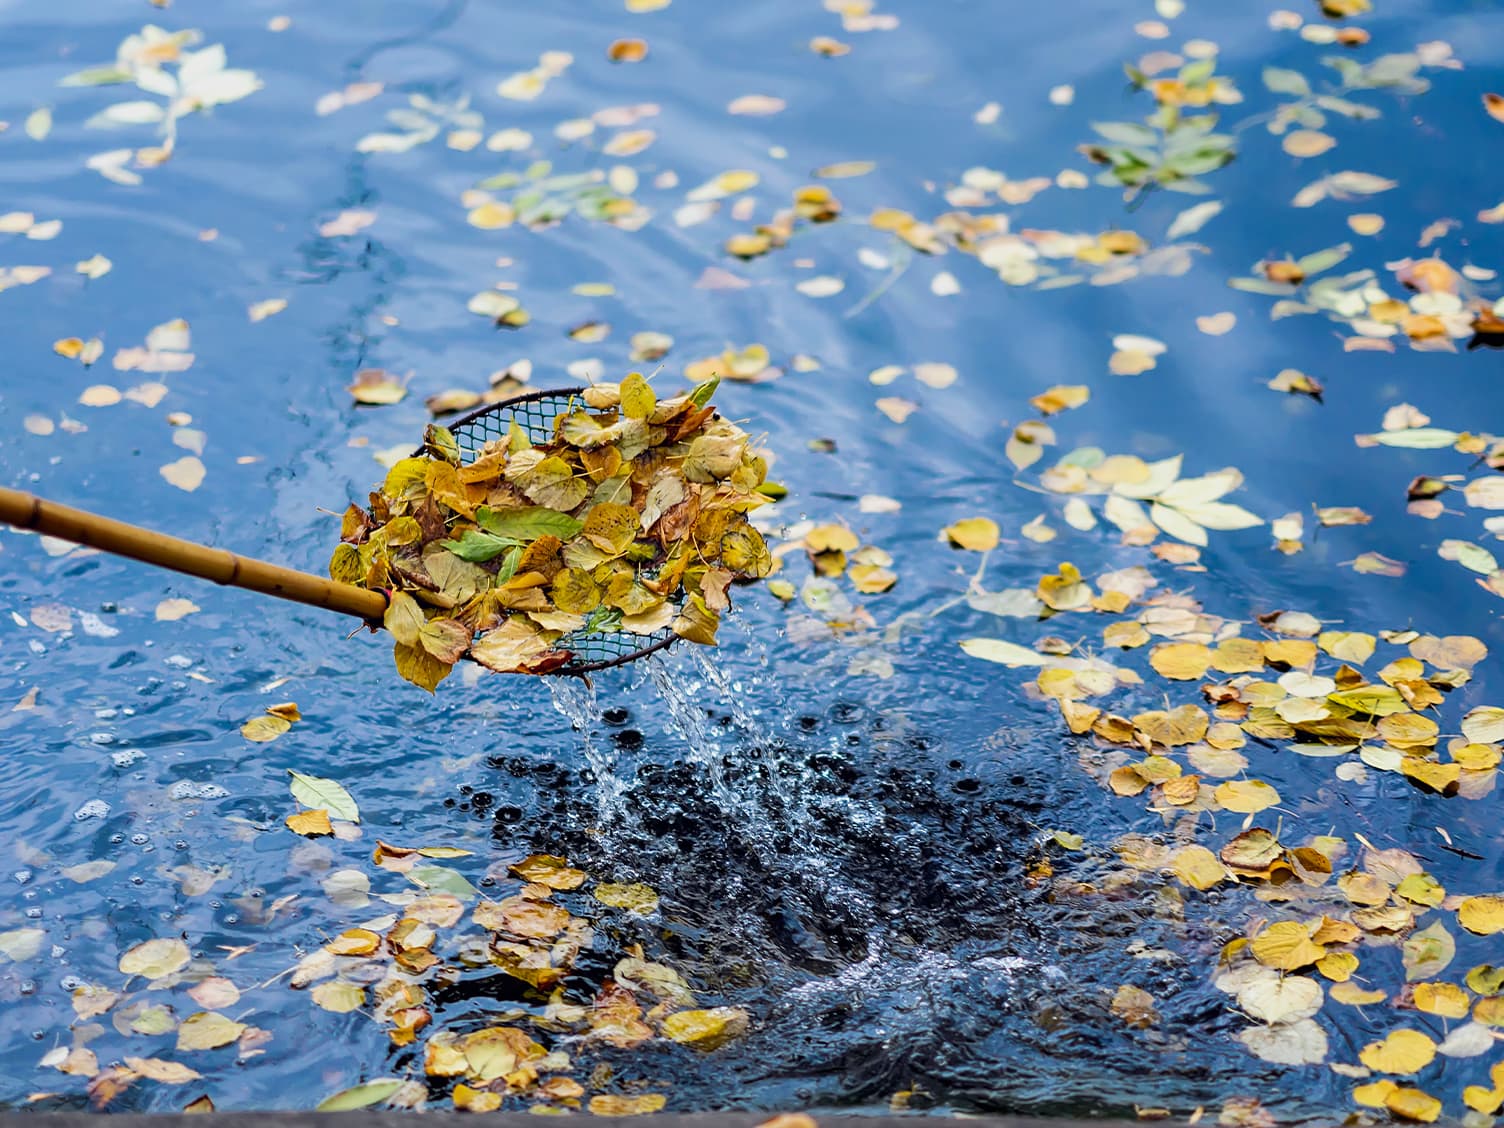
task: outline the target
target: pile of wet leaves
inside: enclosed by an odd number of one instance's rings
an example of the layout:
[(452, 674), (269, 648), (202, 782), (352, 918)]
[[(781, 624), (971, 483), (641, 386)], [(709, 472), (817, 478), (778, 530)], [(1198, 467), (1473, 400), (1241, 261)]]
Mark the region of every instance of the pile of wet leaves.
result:
[(766, 482), (767, 461), (740, 427), (720, 417), (711, 401), (719, 377), (660, 401), (643, 375), (634, 372), (619, 384), (593, 384), (554, 415), (546, 442), (536, 443), (514, 417), (505, 436), (488, 442), (468, 460), (451, 430), (431, 423), (421, 453), (393, 464), (367, 509), (351, 504), (328, 570), (334, 579), (390, 594), (383, 624), (393, 637), (396, 668), (403, 678), (432, 692), (465, 656), (492, 671), (547, 674), (572, 660), (566, 636), (620, 631), (648, 638), (666, 629), (690, 642), (713, 646), (731, 582), (765, 577), (774, 564), (761, 535), (745, 515), (781, 492)]

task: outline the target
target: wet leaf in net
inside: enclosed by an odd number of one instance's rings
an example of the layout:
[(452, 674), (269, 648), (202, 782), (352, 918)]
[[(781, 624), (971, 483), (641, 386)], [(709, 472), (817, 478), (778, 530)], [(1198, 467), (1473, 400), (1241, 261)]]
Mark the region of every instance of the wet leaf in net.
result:
[(471, 646), (470, 655), (475, 662), (497, 672), (520, 672), (529, 669), (550, 651), (551, 645), (537, 627), (525, 620), (510, 617), (499, 626), (487, 631)]
[(419, 647), (405, 645), (399, 642), (394, 644), (394, 658), (398, 673), (406, 680), (432, 693), (454, 668), (438, 660)]
[(425, 616), (421, 607), (412, 596), (402, 591), (394, 591), (389, 597), (388, 606), (383, 617), (383, 624), (398, 643), (410, 647), (418, 645), (419, 635), (425, 621)]

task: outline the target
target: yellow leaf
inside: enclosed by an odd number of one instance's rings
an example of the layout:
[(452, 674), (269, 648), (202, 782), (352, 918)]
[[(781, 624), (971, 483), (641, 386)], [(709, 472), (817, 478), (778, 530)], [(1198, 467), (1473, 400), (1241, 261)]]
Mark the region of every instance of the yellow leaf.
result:
[(659, 903), (658, 893), (650, 887), (641, 883), (622, 884), (601, 883), (593, 891), (594, 897), (602, 903), (614, 908), (623, 909), (638, 915), (650, 915), (658, 911)]
[(1384, 1001), (1387, 997), (1386, 991), (1378, 990), (1366, 990), (1351, 982), (1338, 982), (1329, 991), (1329, 997), (1340, 1004), (1355, 1006), (1375, 1005)]
[(950, 542), (957, 547), (971, 551), (988, 551), (997, 546), (1000, 538), (999, 526), (991, 519), (984, 517), (974, 517), (958, 521), (946, 527), (943, 531)]
[(1467, 992), (1454, 984), (1442, 982), (1423, 982), (1415, 985), (1413, 995), (1414, 1004), (1419, 1011), (1447, 1018), (1463, 1018), (1469, 1013), (1471, 1003)]
[(1329, 951), (1318, 960), (1315, 965), (1318, 972), (1329, 980), (1338, 983), (1346, 983), (1359, 966), (1358, 958), (1351, 952), (1333, 952)]
[(291, 723), (284, 718), (268, 714), (264, 714), (247, 720), (240, 730), (243, 737), (253, 742), (264, 743), (275, 740), (290, 729)]
[(218, 1048), (236, 1040), (246, 1029), (245, 1025), (213, 1012), (199, 1012), (186, 1019), (178, 1029), (177, 1049), (182, 1050), (205, 1050)]
[(1044, 392), (1031, 398), (1029, 402), (1042, 414), (1048, 416), (1069, 409), (1081, 406), (1089, 400), (1090, 388), (1085, 385), (1056, 385), (1049, 388)]
[(354, 381), (347, 388), (357, 403), (368, 405), (390, 405), (400, 402), (407, 394), (407, 387), (390, 374), (380, 369), (362, 369), (355, 374)]
[(1214, 796), (1218, 803), (1225, 809), (1239, 813), (1252, 814), (1276, 805), (1280, 800), (1279, 792), (1272, 786), (1260, 780), (1225, 781), (1215, 789)]
[(123, 1059), (126, 1066), (138, 1074), (149, 1079), (168, 1084), (183, 1084), (202, 1077), (200, 1073), (183, 1064), (155, 1058), (127, 1057)]
[(202, 462), (195, 456), (186, 456), (159, 468), (160, 475), (174, 486), (188, 492), (196, 490), (202, 483), (206, 475), (206, 470)]
[(1154, 1025), (1159, 1019), (1152, 996), (1146, 991), (1135, 986), (1125, 984), (1120, 986), (1115, 993), (1110, 1005), (1110, 1012), (1132, 1028), (1144, 1029)]
[(744, 1033), (748, 1024), (748, 1013), (739, 1007), (717, 1007), (703, 1010), (686, 1010), (671, 1014), (663, 1020), (663, 1031), (666, 1037), (678, 1043), (692, 1045), (699, 1049), (713, 1049)]
[(395, 643), (394, 655), (397, 671), (405, 679), (432, 693), (454, 668), (435, 658), (422, 648)]
[(1250, 951), (1261, 964), (1284, 971), (1294, 971), (1314, 963), (1324, 955), (1324, 949), (1312, 941), (1307, 926), (1298, 922), (1284, 921), (1271, 924), (1250, 942)]
[(347, 1013), (360, 1008), (365, 1002), (365, 989), (359, 985), (343, 980), (336, 979), (320, 984), (312, 989), (310, 995), (317, 1006), (333, 1013)]
[(288, 304), (287, 299), (269, 299), (254, 303), (248, 307), (248, 317), (253, 322), (259, 322), (284, 310)]
[(344, 931), (327, 943), (324, 948), (334, 955), (345, 956), (363, 956), (373, 954), (381, 944), (381, 935), (368, 929), (355, 928)]
[(159, 621), (176, 621), (190, 614), (198, 613), (201, 609), (190, 600), (185, 598), (170, 598), (160, 601), (155, 610), (155, 618)]
[(496, 1112), (501, 1106), (503, 1096), (498, 1092), (484, 1088), (478, 1089), (460, 1082), (453, 1090), (452, 1096), (456, 1109), (474, 1113)]
[(600, 1116), (628, 1116), (655, 1113), (664, 1108), (667, 1102), (666, 1096), (662, 1094), (646, 1094), (630, 1097), (611, 1094), (601, 1094), (590, 1098), (589, 1110), (592, 1114)]
[(333, 834), (333, 830), (327, 810), (317, 809), (287, 816), (285, 823), (294, 833), (310, 837)]
[(1228, 875), (1223, 863), (1207, 848), (1199, 845), (1187, 845), (1176, 852), (1171, 867), (1172, 872), (1183, 884), (1201, 891), (1207, 890), (1227, 879)]
[(1388, 1079), (1381, 1080), (1353, 1088), (1352, 1095), (1355, 1102), (1365, 1107), (1374, 1108), (1383, 1108), (1387, 1099), (1398, 1087), (1395, 1082)]
[(1160, 644), (1150, 652), (1150, 664), (1160, 675), (1173, 680), (1197, 680), (1204, 676), (1213, 661), (1213, 652), (1201, 643), (1181, 642)]
[(1494, 895), (1467, 897), (1459, 905), (1457, 910), (1459, 923), (1468, 931), (1480, 935), (1492, 935), (1504, 930), (1504, 896)]
[(141, 975), (151, 979), (162, 978), (187, 966), (191, 956), (188, 946), (182, 940), (174, 938), (157, 938), (140, 943), (123, 953), (119, 960), (119, 970), (125, 975)]
[(875, 594), (887, 591), (896, 584), (898, 577), (893, 571), (874, 564), (859, 564), (849, 567), (847, 574), (856, 590), (865, 594)]
[(1419, 1089), (1411, 1088), (1397, 1088), (1385, 1099), (1385, 1105), (1388, 1110), (1396, 1115), (1407, 1119), (1425, 1122), (1433, 1122), (1437, 1120), (1442, 1109), (1442, 1102)]
[(629, 374), (620, 384), (620, 401), (622, 412), (627, 418), (645, 419), (651, 416), (657, 405), (657, 398), (652, 388), (640, 373), (633, 372)]
[(565, 858), (552, 855), (533, 855), (509, 866), (509, 872), (525, 881), (544, 885), (552, 889), (566, 891), (578, 888), (587, 878), (586, 872), (569, 867)]
[(1392, 1032), (1383, 1040), (1370, 1043), (1359, 1054), (1361, 1062), (1376, 1072), (1400, 1074), (1415, 1074), (1431, 1063), (1436, 1053), (1436, 1047), (1432, 1039), (1419, 1031), (1400, 1029)]
[(467, 220), (472, 226), (485, 230), (501, 229), (510, 226), (516, 217), (512, 207), (505, 203), (490, 201), (473, 208), (467, 214)]

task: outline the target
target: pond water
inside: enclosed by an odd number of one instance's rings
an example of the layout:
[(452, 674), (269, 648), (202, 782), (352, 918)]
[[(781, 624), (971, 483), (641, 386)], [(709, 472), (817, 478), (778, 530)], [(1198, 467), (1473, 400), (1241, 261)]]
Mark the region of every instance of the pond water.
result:
[[(1504, 10), (1485, 0), (1385, 0), (1347, 20), (1302, 4), (788, 0), (197, 4), (6, 3), (0, 54), (0, 315), (10, 352), (0, 389), (0, 484), (317, 572), (339, 538), (337, 514), (423, 433), (426, 398), (521, 375), (542, 389), (645, 370), (675, 388), (693, 361), (760, 344), (769, 358), (731, 357), (716, 402), (766, 443), (788, 495), (764, 521), (793, 599), (748, 588), (714, 653), (685, 648), (580, 683), (459, 673), (431, 697), (394, 677), (387, 644), (329, 616), (10, 532), (0, 533), (0, 746), (8, 776), (0, 816), (10, 876), (0, 897), (0, 1102), (9, 1107), (302, 1108), (374, 1079), (368, 1098), (416, 1104), (435, 1039), (509, 1025), (548, 1049), (553, 1089), (519, 1075), (478, 1104), (623, 1107), (987, 1111), (1093, 1115), (1199, 1108), (1234, 1124), (1366, 1114), (1483, 1119), (1503, 1094), (1498, 958), (1504, 858), (1496, 817), (1500, 687), (1494, 472), (1501, 338), (1481, 312), (1500, 297), (1503, 111), (1481, 99), (1504, 86)], [(553, 1000), (463, 946), (474, 903), (518, 894), (507, 868), (534, 854), (564, 856), (590, 880), (554, 899), (574, 917)], [(1139, 146), (1157, 99), (1178, 119), (1221, 115), (1199, 195), (1101, 184), (1078, 144)], [(427, 1026), (397, 1032), (389, 947), (298, 975), (344, 929), (388, 929), (423, 891), (463, 901), (466, 924), (438, 920), (440, 968), (410, 974)], [(813, 575), (801, 538), (833, 523), (891, 555), (891, 591)], [(293, 834), (288, 769), (342, 784), (360, 810), (331, 837)], [(829, 187), (842, 212), (753, 257), (726, 253), (811, 183)], [(714, 1049), (663, 1036), (685, 990), (747, 1029)], [(346, 387), (374, 367), (406, 384), (400, 403), (359, 407)], [(1002, 542), (984, 554), (951, 546), (940, 530), (978, 516), (997, 523)], [(286, 700), (302, 714), (274, 743), (248, 742), (241, 725)], [(484, 291), (515, 297), (531, 319), (515, 330), (466, 309)], [(376, 841), (466, 854), (376, 865)], [(1256, 863), (1223, 848), (1250, 827), (1272, 832)], [(60, 84), (118, 55), (122, 83)], [(484, 1086), (427, 1077), (436, 1107)], [(1386, 688), (1364, 708), (1331, 697), (1367, 682)], [(1302, 922), (1304, 949), (1275, 948), (1279, 922)], [(655, 992), (631, 957), (682, 976)], [(611, 62), (612, 42), (641, 38), (646, 59)], [(1186, 486), (1144, 482), (1178, 454)]]

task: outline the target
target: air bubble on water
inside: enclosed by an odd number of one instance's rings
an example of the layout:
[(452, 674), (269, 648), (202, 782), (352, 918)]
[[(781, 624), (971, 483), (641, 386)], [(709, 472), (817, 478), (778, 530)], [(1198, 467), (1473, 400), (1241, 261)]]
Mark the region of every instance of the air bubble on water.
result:
[(144, 845), (149, 842), (149, 836), (144, 833), (138, 832), (131, 835), (130, 840), (132, 844), (139, 845)]
[(227, 798), (231, 794), (228, 790), (216, 783), (204, 783), (188, 780), (180, 780), (171, 785), (168, 792), (169, 799), (180, 800), (200, 799), (205, 800)]
[(165, 664), (176, 669), (186, 669), (191, 668), (194, 664), (193, 660), (181, 654), (175, 654), (169, 656), (164, 660)]
[(119, 710), (114, 707), (106, 707), (95, 710), (94, 717), (101, 720), (107, 720), (116, 718), (119, 714)]
[(46, 647), (38, 640), (33, 639), (28, 641), (28, 647), (32, 654), (39, 656), (45, 655), (47, 652)]
[(33, 875), (33, 871), (26, 869), (22, 869), (14, 872), (13, 877), (18, 884), (25, 884), (30, 881)]
[(67, 975), (60, 980), (59, 985), (61, 989), (70, 993), (88, 986), (87, 980), (75, 975)]
[(99, 799), (94, 799), (86, 802), (74, 812), (74, 818), (79, 821), (83, 821), (93, 818), (106, 818), (111, 810), (109, 804)]
[(116, 751), (111, 753), (111, 760), (115, 767), (124, 769), (129, 767), (138, 760), (145, 758), (144, 751), (134, 749)]
[(97, 732), (90, 735), (90, 741), (96, 745), (106, 745), (114, 743), (116, 739), (113, 734), (106, 732)]

